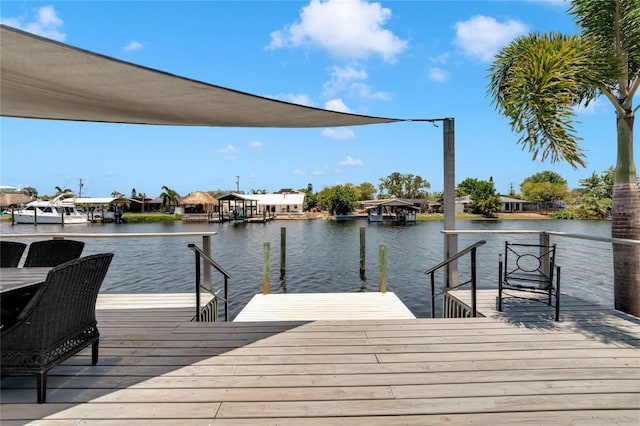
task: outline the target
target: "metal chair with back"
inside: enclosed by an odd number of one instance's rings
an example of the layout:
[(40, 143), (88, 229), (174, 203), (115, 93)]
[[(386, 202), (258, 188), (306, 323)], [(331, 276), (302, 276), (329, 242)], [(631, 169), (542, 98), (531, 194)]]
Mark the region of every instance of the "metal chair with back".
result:
[[(556, 245), (510, 243), (506, 241), (504, 255), (500, 254), (499, 267), (498, 298), (497, 303), (499, 311), (503, 311), (503, 300), (505, 296), (505, 291), (512, 290), (546, 295), (543, 300), (535, 297), (529, 299), (539, 301), (555, 307), (555, 321), (559, 321), (560, 293), (560, 267), (555, 264), (556, 256)], [(551, 304), (554, 298), (556, 303)]]

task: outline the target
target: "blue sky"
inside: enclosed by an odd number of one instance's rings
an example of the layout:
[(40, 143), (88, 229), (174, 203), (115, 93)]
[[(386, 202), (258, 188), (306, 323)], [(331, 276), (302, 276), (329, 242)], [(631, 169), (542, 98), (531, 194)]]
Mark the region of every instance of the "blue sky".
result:
[[(571, 17), (566, 14), (568, 3), (560, 1), (396, 1), (366, 2), (357, 0), (323, 1), (68, 1), (48, 2), (3, 0), (0, 12), (3, 23), (111, 57), (236, 90), (312, 106), (367, 115), (401, 118), (456, 118), (456, 183), (468, 177), (494, 180), (498, 192), (508, 193), (512, 184), (517, 193), (524, 178), (544, 170), (557, 171), (575, 189), (580, 180), (616, 164), (616, 130), (614, 110), (605, 98), (577, 111), (577, 127), (589, 167), (575, 170), (563, 163), (534, 162), (530, 153), (521, 149), (505, 118), (499, 116), (487, 95), (487, 70), (495, 53), (515, 37), (533, 31), (577, 32)], [(0, 118), (0, 185), (36, 187), (40, 194), (52, 194), (56, 185), (77, 190), (80, 179), (84, 182), (83, 196), (109, 196), (114, 190), (130, 195), (132, 188), (155, 197), (165, 184), (182, 195), (195, 191), (239, 188), (246, 192), (255, 189), (306, 188), (310, 182), (316, 191), (334, 184), (372, 182), (377, 188), (379, 179), (395, 172), (422, 176), (431, 183), (430, 192), (443, 190), (442, 129), (427, 123), (400, 123), (325, 129), (284, 129), (151, 126)]]

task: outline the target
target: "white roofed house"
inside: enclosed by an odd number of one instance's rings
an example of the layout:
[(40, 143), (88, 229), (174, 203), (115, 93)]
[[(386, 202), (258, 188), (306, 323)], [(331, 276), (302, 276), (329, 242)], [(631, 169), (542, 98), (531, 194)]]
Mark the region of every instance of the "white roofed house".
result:
[(303, 214), (304, 203), (305, 199), (305, 193), (289, 189), (281, 189), (280, 191), (268, 194), (252, 194), (251, 197), (257, 200), (258, 206), (258, 213), (261, 214), (264, 212), (279, 215), (286, 215), (290, 216)]

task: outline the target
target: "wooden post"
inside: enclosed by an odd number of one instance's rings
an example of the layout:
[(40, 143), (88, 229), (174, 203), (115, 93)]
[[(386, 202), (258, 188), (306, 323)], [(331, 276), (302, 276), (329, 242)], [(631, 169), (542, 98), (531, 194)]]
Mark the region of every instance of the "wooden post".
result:
[(366, 263), (365, 257), (366, 247), (366, 227), (360, 227), (360, 265), (359, 270), (361, 278), (365, 275)]
[(34, 226), (37, 226), (38, 222), (37, 224), (37, 208), (38, 207), (34, 206)]
[(386, 245), (382, 244), (379, 247), (379, 282), (378, 291), (382, 293), (386, 293), (387, 282), (386, 275)]
[(263, 290), (263, 294), (265, 295), (270, 293), (269, 270), (269, 260), (270, 242), (264, 242), (263, 247), (263, 286), (262, 284)]
[(15, 215), (14, 208), (12, 208), (11, 211), (11, 216), (12, 214), (11, 218), (12, 226), (15, 225)]
[[(539, 252), (541, 271), (543, 273), (547, 276), (551, 276), (550, 275), (553, 271), (550, 270), (550, 259), (548, 254), (550, 248), (540, 247)], [(543, 232), (539, 234), (539, 244), (542, 246), (550, 246), (550, 235)]]
[(286, 269), (286, 227), (281, 227), (280, 250), (280, 279), (283, 279), (285, 277)]
[(62, 207), (61, 210), (61, 226), (64, 226), (64, 207)]

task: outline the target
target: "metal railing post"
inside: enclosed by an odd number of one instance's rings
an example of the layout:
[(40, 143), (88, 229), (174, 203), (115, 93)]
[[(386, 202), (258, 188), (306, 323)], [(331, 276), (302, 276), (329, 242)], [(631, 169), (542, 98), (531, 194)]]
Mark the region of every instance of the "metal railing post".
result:
[[(429, 270), (425, 271), (425, 274), (431, 274), (431, 296), (432, 300), (431, 305), (432, 313), (432, 317), (435, 317), (435, 298), (438, 296), (445, 295), (450, 291), (471, 283), (472, 287), (472, 313), (473, 317), (477, 316), (476, 303), (476, 248), (485, 244), (486, 240), (480, 240), (474, 244), (458, 252)], [(449, 288), (446, 284), (451, 282), (447, 282), (447, 267), (454, 262), (468, 253), (471, 253), (471, 278), (469, 282), (459, 283), (455, 286)], [(445, 268), (445, 289), (441, 292), (437, 294), (435, 292), (434, 273), (441, 268)]]
[(196, 285), (195, 289), (196, 301), (196, 322), (200, 322), (200, 309), (201, 305), (200, 294), (200, 255), (196, 251), (195, 256), (195, 277)]
[(471, 281), (472, 303), (472, 317), (476, 318), (477, 314), (477, 295), (476, 288), (477, 290), (476, 280), (476, 252), (477, 248), (475, 246), (471, 251)]

